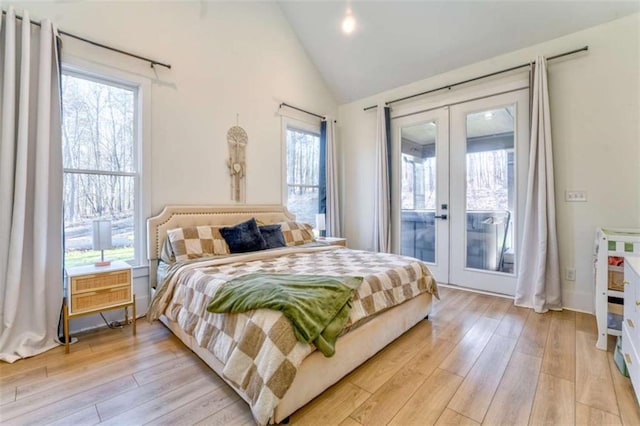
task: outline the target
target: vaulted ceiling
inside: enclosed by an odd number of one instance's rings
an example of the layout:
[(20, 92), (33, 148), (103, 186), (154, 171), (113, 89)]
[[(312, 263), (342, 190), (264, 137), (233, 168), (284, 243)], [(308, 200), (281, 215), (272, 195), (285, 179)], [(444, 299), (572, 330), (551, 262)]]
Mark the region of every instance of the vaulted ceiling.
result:
[(345, 103), (515, 50), (568, 34), (640, 11), (640, 1), (524, 1), (520, 0), (502, 1), (356, 1), (348, 3), (356, 20), (356, 30), (348, 36), (341, 31), (341, 23), (346, 13), (347, 1), (278, 1), (283, 13), (339, 103)]

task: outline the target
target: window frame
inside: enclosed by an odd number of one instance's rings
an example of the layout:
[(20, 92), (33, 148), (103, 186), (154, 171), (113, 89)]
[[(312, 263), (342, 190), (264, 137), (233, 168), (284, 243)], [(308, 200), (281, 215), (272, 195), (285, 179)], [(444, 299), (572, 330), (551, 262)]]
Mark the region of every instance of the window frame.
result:
[[(288, 167), (287, 160), (287, 130), (295, 130), (316, 135), (320, 138), (321, 132), (321, 121), (319, 120), (312, 122), (285, 116), (282, 116), (282, 132), (281, 139), (282, 149), (281, 147), (282, 154), (281, 183), (282, 181), (281, 192), (282, 196), (281, 197), (283, 206), (288, 207), (288, 192), (287, 171)], [(320, 166), (318, 162), (318, 170)], [(319, 190), (320, 185), (318, 185)]]
[(134, 91), (134, 126), (133, 133), (134, 141), (133, 152), (134, 172), (63, 168), (63, 174), (70, 173), (134, 177), (134, 260), (129, 262), (135, 269), (148, 268), (146, 219), (151, 214), (151, 184), (150, 180), (151, 160), (150, 142), (151, 138), (151, 82), (148, 78), (89, 62), (69, 55), (63, 62), (61, 68), (61, 74), (67, 75)]

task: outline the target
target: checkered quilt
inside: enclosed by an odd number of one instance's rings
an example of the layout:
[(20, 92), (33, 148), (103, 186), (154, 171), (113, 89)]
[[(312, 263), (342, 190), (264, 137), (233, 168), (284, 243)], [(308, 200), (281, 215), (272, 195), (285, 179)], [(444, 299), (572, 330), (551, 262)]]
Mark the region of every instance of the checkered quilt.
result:
[(278, 311), (260, 309), (239, 314), (214, 314), (206, 311), (207, 305), (220, 286), (233, 278), (253, 272), (345, 276), (363, 276), (364, 280), (353, 297), (350, 317), (344, 331), (356, 327), (367, 318), (401, 303), (424, 292), (429, 292), (437, 296), (437, 287), (425, 264), (415, 259), (391, 254), (358, 251), (331, 246), (310, 248), (294, 247), (197, 262), (175, 267), (177, 271), (169, 276), (158, 290), (149, 311), (149, 318), (154, 319), (163, 314), (180, 325), (184, 331), (194, 337), (199, 346), (207, 349), (224, 364), (223, 375), (250, 404), (254, 417), (259, 424), (267, 424), (273, 414), (275, 408), (291, 384), (304, 358), (314, 351), (314, 346), (298, 341), (288, 320)]

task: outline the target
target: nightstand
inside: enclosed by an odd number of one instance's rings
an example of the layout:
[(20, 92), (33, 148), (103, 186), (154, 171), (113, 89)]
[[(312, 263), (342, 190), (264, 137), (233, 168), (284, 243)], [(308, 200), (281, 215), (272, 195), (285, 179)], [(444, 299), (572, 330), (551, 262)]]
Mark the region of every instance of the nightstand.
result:
[(323, 242), (324, 242), (330, 245), (333, 245), (346, 247), (346, 238), (336, 237), (320, 237), (316, 240)]
[(124, 308), (125, 312), (125, 325), (128, 321), (128, 307), (131, 306), (133, 315), (132, 322), (133, 334), (136, 335), (136, 313), (135, 298), (132, 287), (132, 269), (130, 265), (121, 261), (113, 261), (110, 265), (101, 267), (92, 265), (68, 268), (67, 273), (68, 280), (67, 293), (63, 303), (63, 313), (65, 345), (65, 352), (69, 353), (69, 320), (77, 317), (99, 313), (105, 311)]

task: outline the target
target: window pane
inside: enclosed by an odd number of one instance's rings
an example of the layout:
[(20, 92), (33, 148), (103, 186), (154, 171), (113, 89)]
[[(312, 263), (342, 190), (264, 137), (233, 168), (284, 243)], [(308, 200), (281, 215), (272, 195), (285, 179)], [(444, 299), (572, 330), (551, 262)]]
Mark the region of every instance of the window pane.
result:
[(315, 214), (318, 213), (319, 192), (318, 187), (311, 187), (302, 189), (298, 187), (289, 186), (288, 189), (287, 207), (290, 212), (296, 215), (296, 221), (299, 222), (310, 223), (315, 229)]
[(65, 168), (131, 172), (135, 171), (134, 150), (134, 90), (97, 82), (71, 75), (62, 74), (63, 138), (63, 164)]
[(288, 191), (287, 198), (287, 208), (296, 215), (296, 221), (315, 224), (315, 215), (318, 211), (319, 185), (319, 162), (320, 138), (318, 134), (290, 128), (287, 131), (287, 187)]
[(112, 239), (113, 249), (105, 251), (105, 259), (134, 261), (134, 212), (135, 198), (134, 194), (135, 178), (127, 176), (117, 176), (65, 173), (64, 180), (64, 193), (65, 259), (65, 267), (94, 263), (100, 259), (100, 252), (92, 250), (92, 224), (94, 219), (108, 219), (112, 221)]

